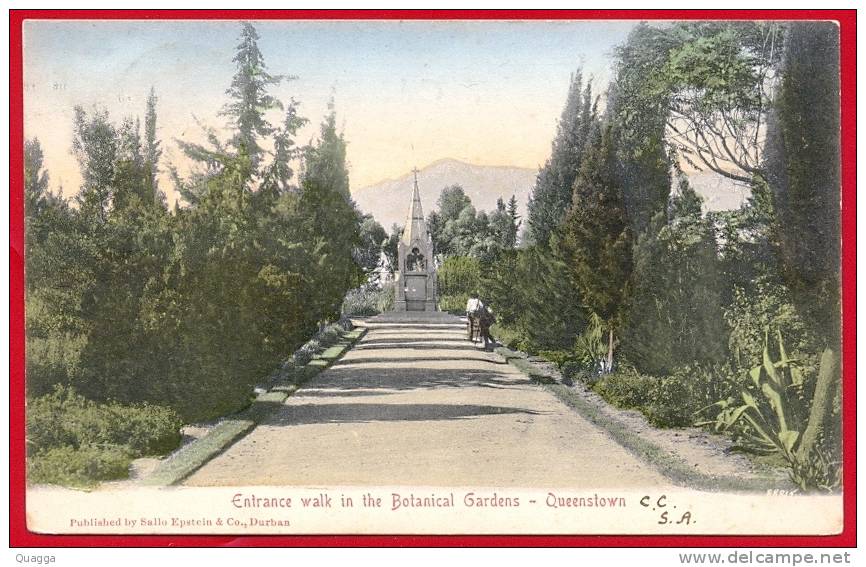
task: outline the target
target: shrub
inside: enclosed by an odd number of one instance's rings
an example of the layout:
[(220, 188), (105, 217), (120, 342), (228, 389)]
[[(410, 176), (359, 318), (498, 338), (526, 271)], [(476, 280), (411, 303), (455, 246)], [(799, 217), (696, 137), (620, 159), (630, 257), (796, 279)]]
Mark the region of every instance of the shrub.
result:
[(112, 445), (106, 446), (85, 445), (77, 448), (68, 446), (54, 447), (28, 458), (27, 467), (28, 483), (39, 483), (58, 484), (66, 486), (93, 486), (99, 481), (126, 478), (132, 458), (124, 448)]
[(784, 330), (787, 343), (792, 352), (798, 354), (817, 350), (815, 338), (797, 312), (791, 300), (789, 290), (783, 285), (768, 278), (762, 278), (754, 282), (752, 289), (734, 288), (731, 305), (725, 310), (725, 317), (731, 329), (729, 340), (729, 348), (740, 368), (748, 369), (754, 360), (761, 360), (766, 333), (772, 334)]
[(490, 334), (500, 343), (513, 350), (518, 350), (518, 344), (520, 341), (520, 335), (511, 328), (500, 323), (494, 323), (490, 329)]
[(381, 291), (375, 288), (365, 286), (348, 291), (342, 305), (341, 314), (349, 316), (368, 316), (375, 315), (382, 312), (379, 308), (379, 296)]
[(438, 271), (438, 288), (440, 296), (439, 304), (440, 310), (458, 314), (465, 313), (465, 307), (471, 293), (478, 291), (481, 279), (481, 264), (477, 259), (466, 256), (451, 256), (444, 261)]
[(335, 323), (327, 326), (319, 333), (316, 336), (320, 345), (325, 348), (326, 348), (334, 344), (342, 338), (343, 330), (340, 325)]
[(563, 350), (540, 350), (539, 356), (555, 364), (560, 370), (565, 362), (575, 359), (574, 355), (571, 351)]
[(586, 368), (585, 364), (575, 360), (568, 360), (563, 363), (560, 370), (564, 380), (570, 385), (576, 382), (581, 382), (590, 386), (594, 385), (599, 378), (598, 374), (592, 372)]
[(295, 365), (299, 366), (303, 366), (307, 364), (313, 357), (315, 353), (308, 345), (304, 345), (293, 354), (292, 359)]
[(644, 409), (644, 413), (652, 424), (661, 427), (683, 427), (692, 425), (695, 420), (695, 415), (699, 408), (695, 404), (695, 398), (688, 382), (683, 375), (663, 377), (657, 380), (655, 385), (649, 392), (649, 399)]
[(441, 311), (458, 314), (465, 314), (466, 310), (466, 306), (469, 296), (468, 294), (452, 295), (441, 295), (439, 299), (439, 308)]
[(123, 406), (119, 404), (111, 404), (108, 409), (113, 413), (114, 423), (113, 431), (111, 436), (115, 442), (128, 448), (134, 456), (157, 455), (165, 454), (176, 448), (181, 440), (180, 428), (182, 424), (178, 415), (170, 409), (160, 406), (145, 405), (139, 406)]
[(57, 447), (70, 447), (74, 449), (89, 446), (113, 445), (121, 447), (132, 457), (166, 453), (179, 445), (182, 422), (177, 414), (171, 409), (159, 406), (139, 405), (130, 406), (113, 403), (103, 404), (88, 400), (71, 389), (57, 386), (53, 393), (30, 401), (27, 408), (27, 433), (28, 453), (35, 454)]
[[(53, 336), (44, 338), (31, 334), (29, 328), (26, 343), (26, 357), (27, 395), (33, 397), (49, 394), (55, 384), (69, 383), (71, 377), (78, 376), (81, 352), (87, 341), (86, 335), (76, 335), (68, 333), (63, 336)], [(26, 307), (30, 309), (29, 299)]]
[(335, 324), (342, 332), (346, 332), (352, 330), (354, 327), (352, 320), (345, 316), (342, 316)]
[(394, 298), (394, 286), (393, 282), (386, 282), (380, 288), (373, 285), (366, 285), (348, 291), (344, 300), (341, 310), (343, 317), (354, 316), (369, 316), (393, 310)]
[(614, 373), (603, 376), (595, 383), (594, 390), (612, 405), (626, 409), (642, 409), (648, 404), (651, 391), (657, 386), (658, 379), (643, 375), (631, 368), (621, 368)]

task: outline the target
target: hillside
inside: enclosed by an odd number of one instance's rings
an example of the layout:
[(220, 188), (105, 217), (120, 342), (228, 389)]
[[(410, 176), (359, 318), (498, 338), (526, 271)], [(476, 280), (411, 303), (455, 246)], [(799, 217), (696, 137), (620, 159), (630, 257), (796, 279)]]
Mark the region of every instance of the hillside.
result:
[[(495, 208), (497, 198), (501, 197), (506, 201), (514, 194), (517, 198), (521, 216), (525, 216), (527, 198), (535, 182), (536, 170), (509, 166), (483, 166), (470, 164), (451, 159), (443, 159), (430, 164), (419, 171), (418, 177), (419, 189), (425, 216), (436, 207), (436, 202), (443, 188), (455, 184), (463, 187), (476, 209), (489, 210)], [(352, 195), (361, 210), (374, 216), (388, 231), (393, 223), (403, 224), (408, 210), (412, 188), (412, 172), (398, 178), (387, 180), (354, 191)]]
[[(442, 159), (427, 166), (418, 173), (420, 195), (425, 216), (436, 207), (436, 202), (442, 189), (453, 184), (461, 185), (477, 209), (490, 211), (495, 208), (497, 199), (501, 197), (506, 201), (514, 194), (517, 198), (521, 217), (525, 218), (527, 201), (535, 182), (537, 171), (533, 169), (507, 166), (486, 166), (469, 164), (453, 159)], [(398, 178), (386, 180), (353, 191), (353, 197), (362, 211), (373, 215), (388, 231), (394, 223), (403, 225), (408, 210), (412, 187), (412, 172)], [(694, 172), (689, 177), (690, 183), (704, 199), (704, 210), (714, 211), (738, 208), (748, 196), (749, 190), (711, 172)]]

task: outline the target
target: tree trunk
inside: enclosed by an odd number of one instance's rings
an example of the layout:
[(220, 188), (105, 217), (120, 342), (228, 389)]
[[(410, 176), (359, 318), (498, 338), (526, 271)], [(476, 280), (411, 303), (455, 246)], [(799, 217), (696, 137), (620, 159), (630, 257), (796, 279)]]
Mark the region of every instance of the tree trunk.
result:
[(797, 451), (798, 457), (804, 461), (809, 457), (815, 446), (822, 431), (829, 433), (828, 426), (832, 412), (833, 398), (840, 378), (838, 358), (832, 349), (827, 348), (823, 353), (821, 358), (818, 376), (807, 426), (804, 431)]
[(609, 331), (609, 341), (607, 359), (607, 363), (606, 374), (611, 373), (612, 369), (613, 358), (614, 344), (614, 333), (612, 327)]

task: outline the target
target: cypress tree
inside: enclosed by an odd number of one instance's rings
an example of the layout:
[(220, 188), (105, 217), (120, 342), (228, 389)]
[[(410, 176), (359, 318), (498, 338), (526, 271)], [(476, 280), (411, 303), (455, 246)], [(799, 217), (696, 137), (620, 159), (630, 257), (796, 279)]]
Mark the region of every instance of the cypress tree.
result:
[(534, 243), (546, 246), (551, 233), (561, 221), (572, 202), (572, 188), (579, 171), (585, 148), (595, 128), (596, 118), (595, 106), (592, 101), (591, 83), (583, 85), (582, 75), (580, 71), (572, 75), (566, 103), (557, 127), (557, 133), (552, 145), (551, 156), (539, 172), (528, 206), (529, 236)]
[(146, 189), (152, 196), (154, 203), (164, 203), (164, 196), (160, 191), (158, 186), (159, 162), (162, 155), (161, 143), (157, 137), (157, 119), (156, 106), (158, 99), (152, 86), (146, 101), (146, 106), (144, 132), (145, 136), (144, 143), (144, 157), (146, 180)]
[(621, 320), (628, 293), (632, 266), (632, 233), (626, 214), (622, 190), (616, 174), (617, 164), (612, 139), (611, 127), (607, 127), (602, 135), (588, 151), (574, 186), (573, 205), (563, 224), (562, 249), (580, 296), (588, 312), (599, 317), (605, 324), (609, 333), (608, 368), (612, 366), (615, 332)]
[(838, 28), (830, 22), (805, 22), (792, 24), (786, 39), (781, 86), (769, 124), (766, 157), (766, 170), (775, 205), (775, 233), (779, 247), (781, 273), (799, 310), (828, 338), (828, 344), (837, 343), (839, 335), (840, 207), (839, 77), (839, 47)]

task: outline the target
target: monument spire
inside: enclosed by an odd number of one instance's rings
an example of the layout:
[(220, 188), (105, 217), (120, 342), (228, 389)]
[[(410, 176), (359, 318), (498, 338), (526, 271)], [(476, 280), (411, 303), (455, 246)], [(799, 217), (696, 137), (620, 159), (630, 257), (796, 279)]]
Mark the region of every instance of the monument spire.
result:
[(398, 263), (395, 273), (395, 311), (436, 311), (438, 290), (433, 253), (432, 240), (427, 228), (423, 213), (418, 182), (418, 168), (413, 166), (413, 192), (406, 222), (398, 246)]
[(426, 238), (427, 229), (422, 208), (418, 183), (418, 175), (419, 171), (416, 166), (412, 171), (414, 176), (413, 193), (403, 236), (405, 241), (408, 243), (416, 236), (422, 238)]

